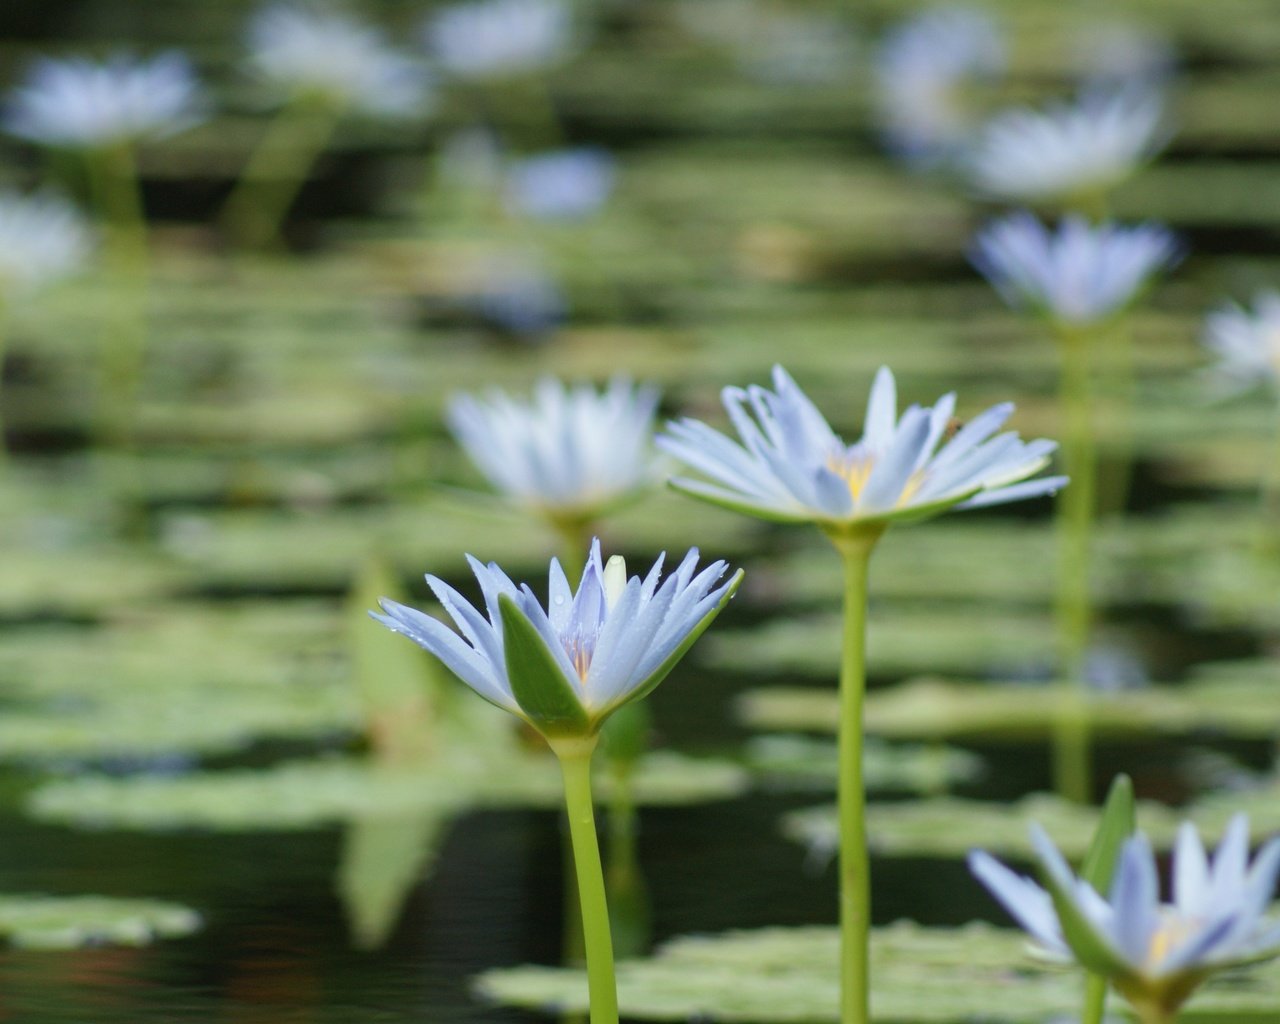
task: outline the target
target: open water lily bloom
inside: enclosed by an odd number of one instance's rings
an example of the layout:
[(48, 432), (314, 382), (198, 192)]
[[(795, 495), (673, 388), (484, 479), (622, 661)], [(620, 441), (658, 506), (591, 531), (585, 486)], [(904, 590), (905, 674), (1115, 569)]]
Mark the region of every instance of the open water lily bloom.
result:
[(651, 443), (653, 421), (659, 393), (617, 376), (601, 392), (586, 384), (570, 387), (548, 377), (538, 382), (531, 401), (520, 401), (495, 388), (482, 399), (464, 394), (451, 400), (446, 415), (447, 425), (473, 462), (500, 493), (555, 520), (585, 522), (653, 482), (658, 471)]
[(1204, 345), (1218, 356), (1217, 374), (1236, 390), (1260, 383), (1280, 384), (1280, 292), (1272, 290), (1258, 293), (1255, 297), (1252, 310), (1232, 303), (1211, 313), (1205, 322)]
[(1015, 432), (998, 432), (1015, 407), (1009, 402), (989, 408), (952, 433), (955, 396), (949, 393), (931, 407), (910, 406), (898, 417), (895, 378), (886, 367), (877, 372), (866, 412), (863, 437), (850, 445), (834, 432), (820, 412), (782, 367), (773, 367), (773, 391), (758, 386), (725, 388), (721, 397), (741, 443), (694, 419), (672, 422), (656, 444), (711, 479), (712, 483), (682, 478), (672, 482), (676, 488), (695, 497), (764, 518), (792, 522), (814, 522), (836, 534), (859, 526), (926, 517), (952, 507), (973, 508), (1052, 493), (1066, 482), (1062, 476), (1027, 480), (1046, 465), (1057, 444), (1048, 440), (1021, 441)]
[(1072, 104), (1053, 105), (1044, 110), (1016, 109), (997, 116), (986, 125), (967, 159), (971, 182), (978, 191), (993, 198), (1031, 203), (1099, 196), (1130, 176), (1162, 147), (1166, 138), (1161, 97), (1155, 91), (1135, 90), (1086, 94)]
[(970, 853), (969, 866), (977, 878), (1048, 954), (1073, 961), (1106, 978), (1136, 1007), (1145, 1022), (1168, 1021), (1201, 982), (1213, 972), (1280, 955), (1280, 923), (1266, 918), (1280, 867), (1280, 838), (1270, 840), (1249, 864), (1248, 818), (1240, 814), (1231, 821), (1211, 863), (1193, 826), (1185, 822), (1179, 829), (1173, 859), (1173, 902), (1160, 902), (1156, 860), (1148, 840), (1140, 834), (1124, 842), (1107, 898), (1074, 875), (1045, 832), (1033, 825), (1032, 836), (1045, 887), (1016, 874), (981, 850)]
[(1067, 325), (1086, 326), (1103, 320), (1129, 307), (1156, 273), (1178, 262), (1181, 248), (1172, 234), (1158, 225), (1123, 226), (1109, 223), (1094, 225), (1077, 216), (1066, 217), (1054, 232), (1046, 227), (1033, 215), (1023, 210), (988, 224), (975, 238), (970, 260), (1011, 306), (1030, 310)]
[(9, 95), (3, 124), (11, 134), (45, 145), (74, 149), (87, 149), (168, 136), (194, 124), (202, 118), (204, 105), (198, 84), (187, 57), (172, 50), (145, 61), (119, 55), (102, 63), (82, 58), (38, 60), (21, 85)]
[(662, 555), (644, 577), (627, 577), (625, 563), (617, 555), (603, 565), (599, 542), (594, 540), (577, 591), (573, 591), (557, 559), (550, 562), (549, 599), (544, 607), (527, 584), (517, 586), (494, 562), (487, 565), (467, 556), (482, 592), (487, 618), (444, 581), (428, 574), (429, 586), (460, 632), (421, 612), (389, 600), (380, 602), (384, 613), (373, 618), (425, 648), (484, 699), (528, 721), (548, 738), (593, 736), (610, 713), (625, 703), (641, 698), (658, 685), (733, 596), (743, 575), (740, 570), (723, 583), (727, 563), (718, 560), (698, 571), (698, 550), (691, 550), (672, 573), (662, 580)]
[(249, 62), (254, 72), (284, 95), (314, 97), (321, 102), (375, 116), (408, 116), (422, 111), (430, 102), (427, 71), (420, 63), (394, 49), (379, 30), (337, 9), (286, 2), (268, 6), (255, 15), (249, 26)]
[(0, 191), (0, 302), (14, 294), (50, 284), (79, 270), (86, 261), (93, 245), (93, 234), (78, 210), (66, 200), (50, 194), (25, 195)]

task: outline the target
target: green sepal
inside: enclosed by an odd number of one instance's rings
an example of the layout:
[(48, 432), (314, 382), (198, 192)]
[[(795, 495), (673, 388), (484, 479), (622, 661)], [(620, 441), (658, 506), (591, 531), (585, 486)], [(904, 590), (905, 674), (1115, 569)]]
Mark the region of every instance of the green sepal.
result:
[[(743, 577), (743, 572), (740, 568), (731, 579), (725, 592), (715, 606), (709, 610), (688, 634), (678, 647), (638, 686), (626, 694), (621, 702), (629, 703), (643, 698), (659, 685), (724, 608), (737, 591)], [(616, 703), (605, 710), (604, 715), (620, 705)]]
[(1120, 774), (1114, 778), (1104, 804), (1100, 821), (1081, 866), (1080, 877), (1101, 894), (1105, 892), (1110, 886), (1123, 844), (1136, 830), (1136, 814), (1132, 781), (1126, 774)]
[(700, 482), (681, 478), (676, 478), (667, 481), (670, 488), (687, 496), (733, 511), (753, 517), (769, 521), (787, 523), (809, 523), (819, 521), (820, 516), (808, 510), (801, 510), (794, 513), (789, 513), (735, 499), (710, 485), (705, 485)]
[(1127, 976), (1132, 973), (1128, 965), (1096, 932), (1075, 901), (1074, 896), (1059, 880), (1046, 864), (1041, 861), (1039, 873), (1043, 884), (1052, 898), (1065, 941), (1079, 963), (1088, 970), (1103, 977)]
[(498, 604), (503, 627), (504, 656), (507, 674), (515, 700), (531, 724), (546, 736), (581, 736), (590, 733), (591, 723), (578, 695), (540, 634), (508, 594), (499, 594)]

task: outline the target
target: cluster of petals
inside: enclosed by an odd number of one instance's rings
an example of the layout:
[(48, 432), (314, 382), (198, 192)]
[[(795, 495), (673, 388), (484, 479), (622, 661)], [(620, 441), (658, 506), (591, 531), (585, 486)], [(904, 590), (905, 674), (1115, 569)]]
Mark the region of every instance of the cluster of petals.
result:
[(567, 220), (584, 218), (596, 212), (607, 200), (613, 189), (615, 177), (615, 161), (608, 151), (598, 147), (581, 147), (540, 154), (514, 162), (507, 172), (505, 203), (511, 212), (544, 220)]
[(430, 94), (428, 76), (420, 62), (392, 47), (378, 29), (336, 9), (283, 1), (262, 9), (253, 17), (248, 31), (249, 63), (255, 73), (285, 96), (311, 97), (338, 108), (347, 108), (375, 116), (409, 116), (420, 112), (427, 106)]
[[(1134, 1003), (1152, 1003), (1171, 1013), (1208, 973), (1280, 954), (1280, 924), (1265, 919), (1280, 868), (1280, 838), (1270, 840), (1249, 864), (1248, 820), (1239, 814), (1231, 822), (1211, 862), (1193, 826), (1184, 822), (1178, 833), (1173, 861), (1173, 902), (1161, 903), (1155, 854), (1145, 836), (1135, 835), (1123, 844), (1107, 898), (1075, 876), (1043, 830), (1033, 826), (1032, 836), (1037, 858), (1051, 892), (1007, 868), (981, 850), (970, 853), (970, 870), (1046, 952), (1058, 958), (1071, 959), (1107, 978)], [(1064, 909), (1085, 931), (1064, 925)]]
[(1014, 411), (1011, 402), (991, 407), (951, 433), (955, 408), (955, 394), (948, 394), (931, 407), (910, 406), (898, 417), (895, 379), (886, 367), (877, 372), (867, 407), (862, 439), (850, 446), (835, 433), (817, 408), (782, 367), (774, 366), (772, 391), (762, 387), (725, 388), (722, 401), (740, 438), (740, 444), (699, 421), (687, 418), (671, 424), (657, 445), (713, 480), (676, 479), (672, 485), (693, 496), (765, 518), (783, 521), (816, 521), (825, 528), (838, 529), (858, 524), (924, 517), (953, 506), (978, 507), (1051, 493), (1066, 481), (1059, 476), (1027, 480), (1046, 465), (1056, 446), (1051, 440), (1021, 441), (1015, 432), (996, 433)]
[(925, 12), (897, 27), (882, 43), (875, 66), (879, 115), (890, 147), (910, 161), (928, 165), (954, 156), (970, 136), (973, 124), (962, 100), (967, 83), (992, 78), (1004, 70), (1005, 61), (1004, 43), (998, 28), (985, 14), (963, 7), (947, 7)]
[(727, 564), (719, 560), (698, 571), (698, 552), (695, 548), (662, 580), (664, 556), (660, 556), (646, 575), (627, 578), (625, 564), (616, 556), (603, 565), (598, 541), (593, 541), (579, 586), (574, 593), (558, 561), (551, 560), (546, 607), (526, 583), (518, 586), (495, 564), (467, 558), (481, 589), (487, 618), (444, 581), (428, 574), (427, 583), (460, 632), (421, 612), (387, 599), (381, 602), (384, 614), (372, 617), (423, 647), (486, 700), (539, 726), (536, 709), (523, 707), (509, 673), (522, 668), (509, 664), (501, 603), (505, 598), (534, 629), (584, 712), (587, 732), (594, 732), (607, 715), (624, 703), (643, 696), (656, 685), (734, 593), (742, 577), (741, 570), (722, 583)]
[(14, 192), (0, 192), (0, 298), (49, 284), (72, 274), (82, 267), (93, 247), (93, 233), (78, 210), (67, 200), (50, 194), (24, 195)]
[(1053, 105), (1043, 110), (1024, 108), (1008, 111), (991, 120), (982, 130), (967, 158), (967, 169), (974, 187), (981, 193), (1001, 200), (1032, 203), (1070, 200), (1074, 197), (1100, 194), (1124, 180), (1161, 148), (1166, 138), (1162, 98), (1156, 91), (1141, 89), (1124, 89), (1114, 92), (1087, 92), (1074, 103)]
[(435, 61), (447, 72), (462, 78), (500, 77), (537, 71), (558, 63), (570, 53), (574, 43), (572, 12), (566, 0), (471, 0), (465, 3), (445, 7), (433, 15), (425, 25), (426, 44)]
[(1218, 308), (1205, 319), (1204, 344), (1219, 358), (1215, 370), (1226, 383), (1237, 389), (1265, 382), (1280, 383), (1280, 292), (1270, 290), (1257, 293), (1251, 310), (1234, 303)]
[(1126, 308), (1154, 275), (1177, 261), (1181, 248), (1168, 230), (1153, 224), (1122, 226), (1109, 223), (1094, 225), (1076, 216), (1066, 217), (1054, 232), (1024, 210), (988, 224), (976, 238), (971, 255), (973, 263), (1010, 305), (1031, 310), (1068, 325), (1085, 325), (1100, 321)]
[(120, 55), (101, 63), (81, 58), (38, 60), (20, 86), (10, 95), (5, 114), (4, 125), (11, 134), (39, 143), (62, 148), (87, 149), (168, 136), (192, 125), (203, 117), (204, 101), (191, 66), (185, 55), (172, 50), (145, 61)]
[(531, 401), (518, 400), (495, 388), (484, 399), (462, 394), (451, 400), (447, 412), (447, 425), (476, 466), (501, 494), (553, 516), (587, 518), (651, 482), (657, 470), (651, 440), (658, 395), (654, 388), (634, 386), (627, 378), (616, 377), (600, 392), (586, 383), (570, 387), (550, 377), (537, 382)]

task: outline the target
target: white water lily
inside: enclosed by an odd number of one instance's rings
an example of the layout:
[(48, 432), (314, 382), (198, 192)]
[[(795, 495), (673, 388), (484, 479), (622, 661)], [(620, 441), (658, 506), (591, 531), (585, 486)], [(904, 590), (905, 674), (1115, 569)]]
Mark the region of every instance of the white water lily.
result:
[(1280, 868), (1280, 838), (1270, 840), (1249, 865), (1248, 820), (1243, 814), (1232, 820), (1211, 863), (1193, 826), (1182, 823), (1174, 852), (1172, 903), (1160, 902), (1155, 856), (1146, 837), (1140, 834), (1125, 841), (1107, 897), (1073, 874), (1044, 831), (1033, 825), (1032, 838), (1046, 888), (1016, 874), (981, 850), (969, 854), (969, 866), (977, 878), (1048, 954), (1073, 961), (1106, 978), (1136, 1007), (1145, 1022), (1168, 1021), (1201, 982), (1216, 971), (1280, 955), (1280, 923), (1265, 919)]
[(1219, 358), (1214, 370), (1231, 388), (1239, 389), (1261, 383), (1280, 385), (1280, 291), (1260, 291), (1255, 297), (1252, 309), (1231, 303), (1214, 311), (1206, 318), (1203, 342)]
[(764, 518), (795, 522), (814, 522), (836, 533), (861, 525), (927, 517), (953, 507), (970, 508), (1050, 494), (1066, 482), (1061, 476), (1027, 480), (1046, 465), (1057, 444), (1049, 440), (1021, 441), (1015, 432), (997, 433), (1015, 407), (1005, 402), (977, 415), (948, 438), (955, 409), (955, 395), (946, 395), (930, 408), (911, 405), (898, 417), (895, 380), (887, 367), (877, 373), (868, 403), (862, 439), (851, 445), (841, 439), (785, 370), (775, 365), (772, 391), (758, 386), (724, 389), (721, 398), (742, 443), (733, 441), (700, 421), (685, 419), (670, 424), (657, 445), (712, 479), (711, 483), (681, 478), (672, 482), (676, 488), (695, 497)]
[(970, 178), (978, 192), (997, 199), (1023, 203), (1062, 202), (1098, 197), (1129, 177), (1162, 147), (1167, 137), (1162, 99), (1157, 92), (1139, 88), (1104, 93), (1090, 92), (1070, 104), (1056, 104), (1041, 110), (1022, 108), (1000, 114), (984, 127), (966, 162)]
[(598, 541), (593, 541), (579, 587), (574, 593), (557, 559), (550, 562), (547, 604), (541, 603), (527, 584), (517, 586), (494, 562), (487, 565), (467, 556), (481, 589), (488, 620), (447, 583), (428, 574), (427, 582), (460, 633), (421, 612), (389, 600), (380, 601), (384, 614), (370, 613), (374, 618), (423, 647), (486, 700), (520, 717), (550, 738), (594, 735), (614, 709), (646, 695), (657, 686), (732, 597), (742, 578), (741, 570), (721, 584), (728, 564), (719, 560), (697, 571), (698, 550), (691, 550), (672, 573), (661, 579), (664, 556), (660, 556), (644, 578), (627, 576), (625, 561), (616, 555), (604, 565)]
[(657, 471), (651, 444), (653, 419), (659, 396), (654, 388), (635, 386), (624, 377), (616, 377), (601, 392), (586, 383), (570, 388), (548, 377), (538, 382), (531, 401), (520, 401), (495, 388), (482, 399), (461, 394), (450, 401), (446, 418), (450, 429), (473, 462), (500, 493), (555, 520), (584, 522), (653, 482)]
[(101, 63), (82, 58), (39, 60), (9, 97), (4, 118), (5, 130), (21, 138), (56, 147), (86, 149), (164, 137), (187, 128), (203, 118), (203, 97), (188, 59), (178, 51), (168, 51), (146, 61), (120, 55)]
[(1083, 326), (1103, 320), (1127, 308), (1156, 273), (1178, 261), (1179, 245), (1167, 229), (1153, 224), (1126, 226), (1111, 224), (1092, 225), (1079, 217), (1066, 217), (1055, 231), (1051, 231), (1030, 213), (1018, 212), (987, 225), (975, 239), (971, 259), (1009, 305), (1031, 310), (1068, 325)]
[(79, 211), (68, 200), (49, 194), (24, 195), (14, 192), (0, 192), (0, 302), (15, 293), (27, 291), (49, 284), (74, 273), (84, 265), (93, 247), (93, 233)]
[(286, 1), (265, 7), (254, 16), (249, 27), (249, 63), (254, 72), (284, 97), (308, 97), (338, 109), (349, 109), (372, 116), (393, 117), (409, 116), (423, 112), (430, 102), (429, 78), (420, 62), (394, 48), (380, 30), (338, 9)]
[(1005, 50), (1002, 34), (988, 16), (965, 7), (944, 7), (924, 12), (896, 27), (881, 44), (875, 67), (879, 117), (890, 148), (913, 162), (930, 165), (956, 156), (973, 131), (975, 113), (966, 106), (966, 88), (974, 82), (994, 78), (1005, 69)]
[(565, 0), (472, 0), (445, 7), (432, 15), (425, 27), (425, 37), (429, 52), (444, 70), (459, 77), (470, 78), (504, 77), (538, 71), (559, 63), (570, 53), (574, 43), (572, 12)]

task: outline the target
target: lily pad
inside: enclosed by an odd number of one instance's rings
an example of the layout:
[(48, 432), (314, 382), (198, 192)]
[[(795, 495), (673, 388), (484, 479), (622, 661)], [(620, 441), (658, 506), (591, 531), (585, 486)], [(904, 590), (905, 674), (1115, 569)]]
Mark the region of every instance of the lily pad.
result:
[[(623, 1017), (639, 1019), (814, 1024), (838, 1021), (838, 932), (832, 927), (766, 929), (673, 939), (648, 959), (620, 961), (617, 971), (619, 1002)], [(1082, 973), (1031, 961), (1023, 933), (976, 923), (957, 928), (926, 928), (913, 923), (900, 922), (873, 930), (871, 942), (871, 1013), (875, 1021), (908, 1024), (945, 1024), (976, 1021), (1039, 1024), (1054, 1014), (1070, 1018), (1080, 1010)], [(524, 966), (485, 972), (476, 983), (481, 995), (496, 1002), (553, 1014), (584, 1013), (588, 1007), (584, 973), (555, 967)], [(1280, 976), (1264, 968), (1242, 977), (1222, 977), (1205, 985), (1183, 1013), (1191, 1021), (1222, 1013), (1258, 1014), (1233, 1020), (1271, 1020), (1280, 1001)]]
[(141, 899), (124, 899), (93, 896), (0, 895), (0, 931), (12, 944), (23, 948), (56, 950), (105, 945), (144, 946), (160, 939), (182, 937), (199, 929), (202, 920), (195, 911), (175, 903)]
[[(557, 806), (562, 798), (559, 771), (550, 754), (505, 752), (493, 744), (477, 744), (469, 752), (456, 747), (423, 767), (377, 765), (366, 761), (336, 758), (288, 763), (259, 771), (244, 770), (198, 773), (172, 778), (87, 776), (42, 785), (31, 794), (27, 809), (38, 819), (98, 828), (153, 829), (200, 828), (229, 831), (288, 831), (370, 819), (409, 818), (431, 811), (461, 812), (474, 807)], [(693, 804), (738, 796), (750, 785), (747, 771), (728, 762), (689, 758), (672, 752), (656, 752), (643, 757), (633, 776), (634, 798), (640, 804), (667, 805)], [(608, 774), (600, 771), (598, 796), (607, 801), (609, 792)]]
[[(941, 745), (896, 745), (868, 737), (863, 748), (864, 782), (868, 790), (883, 793), (939, 793), (958, 783), (973, 781), (983, 773), (983, 760), (973, 753)], [(766, 786), (830, 790), (835, 786), (838, 754), (836, 743), (799, 734), (770, 734), (753, 737), (747, 741), (746, 758), (749, 767), (764, 776)]]

